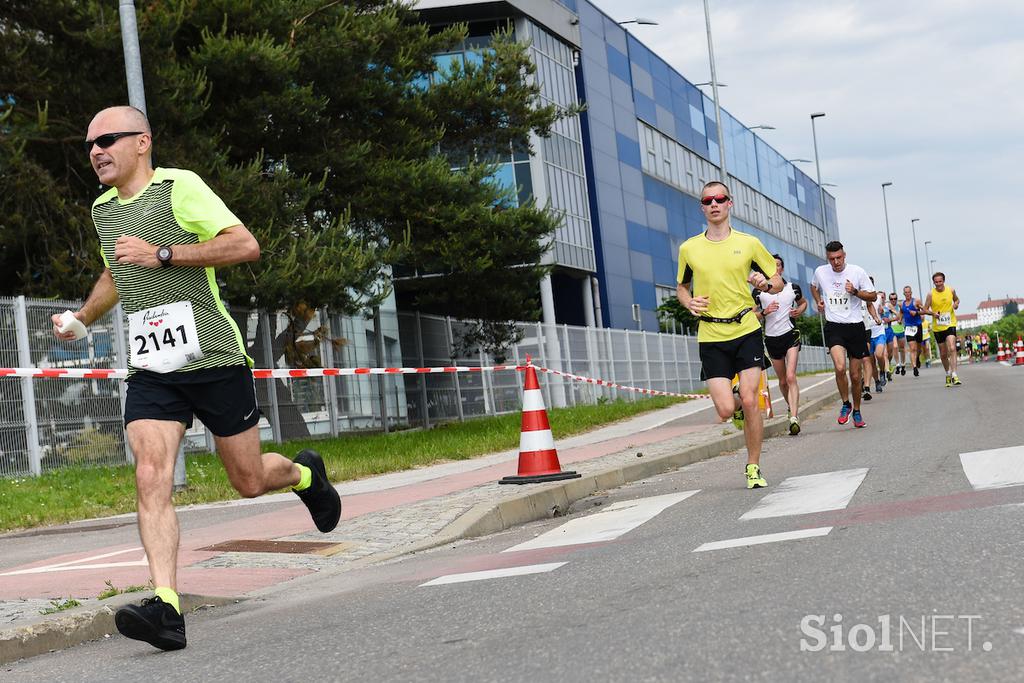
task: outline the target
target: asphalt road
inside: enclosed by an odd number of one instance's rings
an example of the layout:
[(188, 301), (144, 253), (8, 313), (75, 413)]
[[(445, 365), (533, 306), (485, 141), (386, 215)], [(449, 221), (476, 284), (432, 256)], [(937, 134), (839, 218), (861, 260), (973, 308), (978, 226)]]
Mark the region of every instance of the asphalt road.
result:
[[(802, 435), (769, 440), (761, 462), (770, 488), (747, 492), (742, 481), (743, 453), (727, 455), (579, 501), (569, 515), (357, 571), (306, 577), (243, 603), (188, 616), (188, 649), (165, 654), (119, 636), (3, 667), (4, 681), (100, 681), (145, 679), (283, 681), (333, 680), (558, 681), (799, 680), (1019, 680), (1024, 667), (1024, 580), (1019, 567), (1024, 548), (1024, 370), (991, 364), (962, 368), (963, 387), (943, 389), (941, 369), (900, 379), (864, 407), (867, 429), (837, 425), (832, 411), (805, 422)], [(503, 568), (535, 573), (459, 582), (454, 575)], [(960, 454), (1015, 447), (1023, 448), (964, 458)], [(985, 490), (985, 475), (1010, 484)], [(528, 541), (543, 547), (503, 552)], [(739, 547), (708, 546), (728, 540)]]

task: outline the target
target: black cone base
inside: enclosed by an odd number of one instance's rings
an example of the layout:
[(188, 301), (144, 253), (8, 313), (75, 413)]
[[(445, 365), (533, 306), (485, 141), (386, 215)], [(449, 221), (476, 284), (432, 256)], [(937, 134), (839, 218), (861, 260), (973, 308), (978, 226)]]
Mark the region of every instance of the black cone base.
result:
[(577, 478), (581, 478), (580, 474), (574, 471), (567, 471), (549, 474), (525, 476), (507, 476), (497, 482), (500, 484), (522, 484), (547, 482)]

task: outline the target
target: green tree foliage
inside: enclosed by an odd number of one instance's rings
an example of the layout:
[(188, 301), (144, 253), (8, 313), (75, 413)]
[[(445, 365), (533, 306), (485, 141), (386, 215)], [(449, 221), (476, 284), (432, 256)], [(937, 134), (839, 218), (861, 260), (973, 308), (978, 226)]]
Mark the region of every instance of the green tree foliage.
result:
[(802, 343), (809, 345), (823, 346), (822, 323), (820, 316), (812, 314), (799, 316), (793, 320), (801, 336)]
[(1005, 343), (1010, 343), (1015, 342), (1019, 335), (1024, 335), (1024, 313), (1017, 313), (1015, 314), (1006, 316), (995, 322), (978, 329), (977, 334), (984, 330), (994, 342), (998, 334), (998, 339)]
[(684, 334), (695, 335), (697, 331), (698, 319), (673, 296), (662, 302), (656, 310), (659, 321), (659, 326), (662, 331), (670, 331), (674, 329)]
[[(466, 27), (430, 30), (407, 5), (389, 0), (149, 0), (136, 3), (148, 106), (158, 165), (191, 168), (204, 177), (260, 241), (264, 256), (258, 263), (222, 270), (228, 296), (235, 303), (304, 312), (323, 306), (350, 313), (381, 300), (388, 292), (383, 274), (396, 273), (401, 300), (422, 310), (492, 321), (536, 318), (542, 252), (559, 219), (543, 207), (516, 205), (513, 194), (495, 185), (493, 161), (504, 151), (527, 148), (530, 133), (546, 135), (557, 118), (577, 113), (540, 105), (526, 49), (509, 35), (499, 35), (481, 57), (437, 76), (433, 54), (460, 49)], [(100, 189), (80, 143), (94, 111), (127, 101), (118, 15), (114, 4), (97, 0), (8, 0), (0, 12), (0, 293), (81, 298), (101, 267), (88, 209)]]

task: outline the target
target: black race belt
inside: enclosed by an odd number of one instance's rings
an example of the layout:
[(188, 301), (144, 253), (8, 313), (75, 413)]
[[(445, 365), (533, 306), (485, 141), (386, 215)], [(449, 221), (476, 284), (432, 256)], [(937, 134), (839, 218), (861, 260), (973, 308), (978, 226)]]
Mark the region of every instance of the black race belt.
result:
[(753, 310), (752, 307), (747, 307), (734, 316), (727, 318), (722, 318), (703, 315), (697, 316), (698, 320), (706, 322), (721, 323), (737, 323), (741, 322), (744, 316), (748, 313)]

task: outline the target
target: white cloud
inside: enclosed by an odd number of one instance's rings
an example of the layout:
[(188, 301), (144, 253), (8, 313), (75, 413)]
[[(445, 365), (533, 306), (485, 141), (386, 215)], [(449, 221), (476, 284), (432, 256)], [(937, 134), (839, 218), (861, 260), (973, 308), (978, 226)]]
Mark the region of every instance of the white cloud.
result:
[[(927, 238), (936, 267), (944, 269), (963, 300), (961, 311), (970, 312), (989, 294), (1024, 296), (1016, 275), (1024, 225), (1018, 208), (1024, 158), (1024, 1), (905, 0), (898, 2), (878, 0), (710, 0), (715, 53), (723, 107), (746, 124), (768, 123), (778, 128), (760, 135), (785, 156), (812, 158), (809, 112), (828, 112), (817, 124), (823, 179), (839, 185), (829, 190), (837, 198), (841, 235), (852, 261), (867, 267), (888, 288), (889, 266), (880, 183), (893, 181), (887, 192), (897, 283), (916, 282), (909, 218), (918, 218), (918, 248)], [(709, 69), (702, 0), (599, 0), (598, 7), (616, 19), (645, 15), (659, 21), (660, 26), (629, 26), (631, 32), (691, 81), (708, 80)], [(923, 247), (920, 256), (923, 279), (928, 280)], [(803, 169), (813, 176), (812, 164)]]

